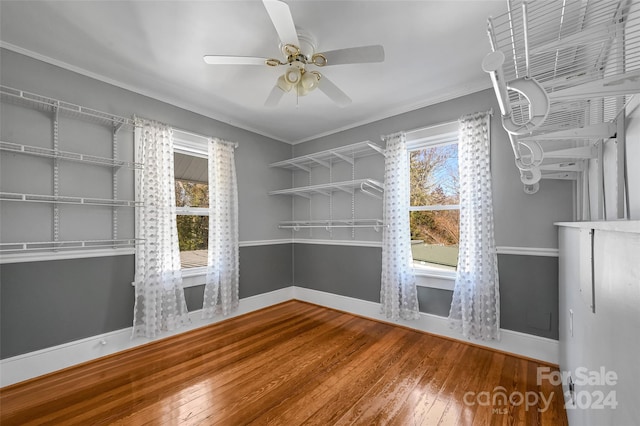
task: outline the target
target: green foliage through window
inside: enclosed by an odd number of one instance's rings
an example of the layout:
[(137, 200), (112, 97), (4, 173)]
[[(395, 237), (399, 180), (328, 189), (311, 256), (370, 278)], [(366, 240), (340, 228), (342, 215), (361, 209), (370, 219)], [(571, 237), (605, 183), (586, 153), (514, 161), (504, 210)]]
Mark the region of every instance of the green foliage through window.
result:
[(177, 215), (177, 222), (179, 245), (180, 251), (206, 250), (208, 246), (208, 216), (181, 215)]
[[(206, 250), (208, 246), (208, 216), (178, 214), (176, 217), (180, 252), (186, 251)], [(176, 207), (183, 207), (206, 208), (209, 206), (209, 200), (208, 185), (205, 183), (176, 179), (175, 184)]]
[(176, 179), (175, 182), (175, 187), (176, 207), (209, 207), (209, 193), (208, 184), (191, 181)]
[(416, 207), (425, 207), (424, 210), (410, 212), (410, 228), (412, 243), (412, 251), (414, 260), (451, 267), (456, 267), (459, 241), (459, 209), (455, 206), (459, 204), (458, 144), (448, 144), (414, 150), (409, 152), (410, 166), (410, 205)]

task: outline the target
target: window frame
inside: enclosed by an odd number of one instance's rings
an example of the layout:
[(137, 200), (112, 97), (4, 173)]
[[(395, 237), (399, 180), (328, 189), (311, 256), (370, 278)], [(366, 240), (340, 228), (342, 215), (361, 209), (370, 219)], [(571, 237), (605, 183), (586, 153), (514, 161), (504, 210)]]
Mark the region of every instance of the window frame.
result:
[[(452, 121), (409, 132), (406, 135), (407, 158), (409, 159), (412, 152), (427, 148), (457, 144), (459, 143), (458, 136), (458, 121)], [(457, 270), (447, 270), (420, 264), (414, 261), (413, 266), (414, 273), (418, 278), (418, 285), (422, 286), (449, 290), (453, 289), (451, 281), (455, 281)], [(460, 204), (453, 204), (451, 205), (409, 206), (407, 214), (414, 211), (429, 211), (460, 210)], [(420, 277), (434, 278), (445, 281), (441, 283), (421, 283)], [(407, 179), (410, 180), (410, 170)]]

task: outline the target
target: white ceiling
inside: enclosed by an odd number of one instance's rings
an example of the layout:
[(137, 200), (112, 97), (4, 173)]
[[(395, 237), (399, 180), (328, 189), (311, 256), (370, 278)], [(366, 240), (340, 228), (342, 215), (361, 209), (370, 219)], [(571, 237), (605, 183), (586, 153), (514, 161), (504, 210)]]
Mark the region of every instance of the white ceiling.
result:
[(487, 17), (506, 13), (507, 0), (443, 1), (329, 1), (287, 0), (296, 25), (316, 38), (318, 52), (378, 43), (385, 47), (385, 63), (339, 65), (323, 68), (321, 72), (353, 99), (353, 104), (343, 108), (336, 106), (319, 90), (297, 100), (295, 94), (287, 93), (276, 108), (265, 108), (264, 102), (282, 69), (257, 66), (206, 65), (201, 57), (206, 54), (272, 57), (281, 58), (278, 36), (261, 1), (2, 1), (0, 5), (0, 38), (2, 46), (82, 72), (196, 112), (285, 142), (296, 143), (490, 87), (489, 77), (480, 68), (481, 60), (490, 49), (486, 29)]

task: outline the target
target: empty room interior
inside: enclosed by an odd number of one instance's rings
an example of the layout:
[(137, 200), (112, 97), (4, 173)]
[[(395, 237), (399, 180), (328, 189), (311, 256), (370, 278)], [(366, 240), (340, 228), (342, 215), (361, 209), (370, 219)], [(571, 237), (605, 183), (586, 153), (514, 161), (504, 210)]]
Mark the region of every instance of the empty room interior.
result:
[(640, 367), (640, 166), (640, 32), (640, 0), (392, 0), (0, 1), (0, 425), (52, 424), (319, 425), (639, 425)]

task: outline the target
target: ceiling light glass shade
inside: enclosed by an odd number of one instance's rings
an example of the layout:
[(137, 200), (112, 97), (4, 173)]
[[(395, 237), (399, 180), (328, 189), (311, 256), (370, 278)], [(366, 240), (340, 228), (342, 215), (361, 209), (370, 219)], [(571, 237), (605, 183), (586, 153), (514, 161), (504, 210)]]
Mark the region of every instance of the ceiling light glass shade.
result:
[(283, 75), (278, 78), (277, 83), (278, 87), (285, 92), (288, 92), (292, 89), (293, 85), (287, 82), (284, 75)]
[(287, 83), (294, 85), (298, 84), (300, 82), (301, 76), (301, 71), (299, 68), (295, 67), (289, 67), (289, 69), (285, 72), (284, 77)]
[(298, 96), (303, 96), (307, 95), (310, 91), (311, 90), (306, 89), (302, 84), (298, 84), (296, 87)]
[(302, 77), (299, 86), (301, 86), (307, 91), (311, 91), (315, 89), (318, 85), (319, 81), (317, 75), (311, 72), (305, 72)]

